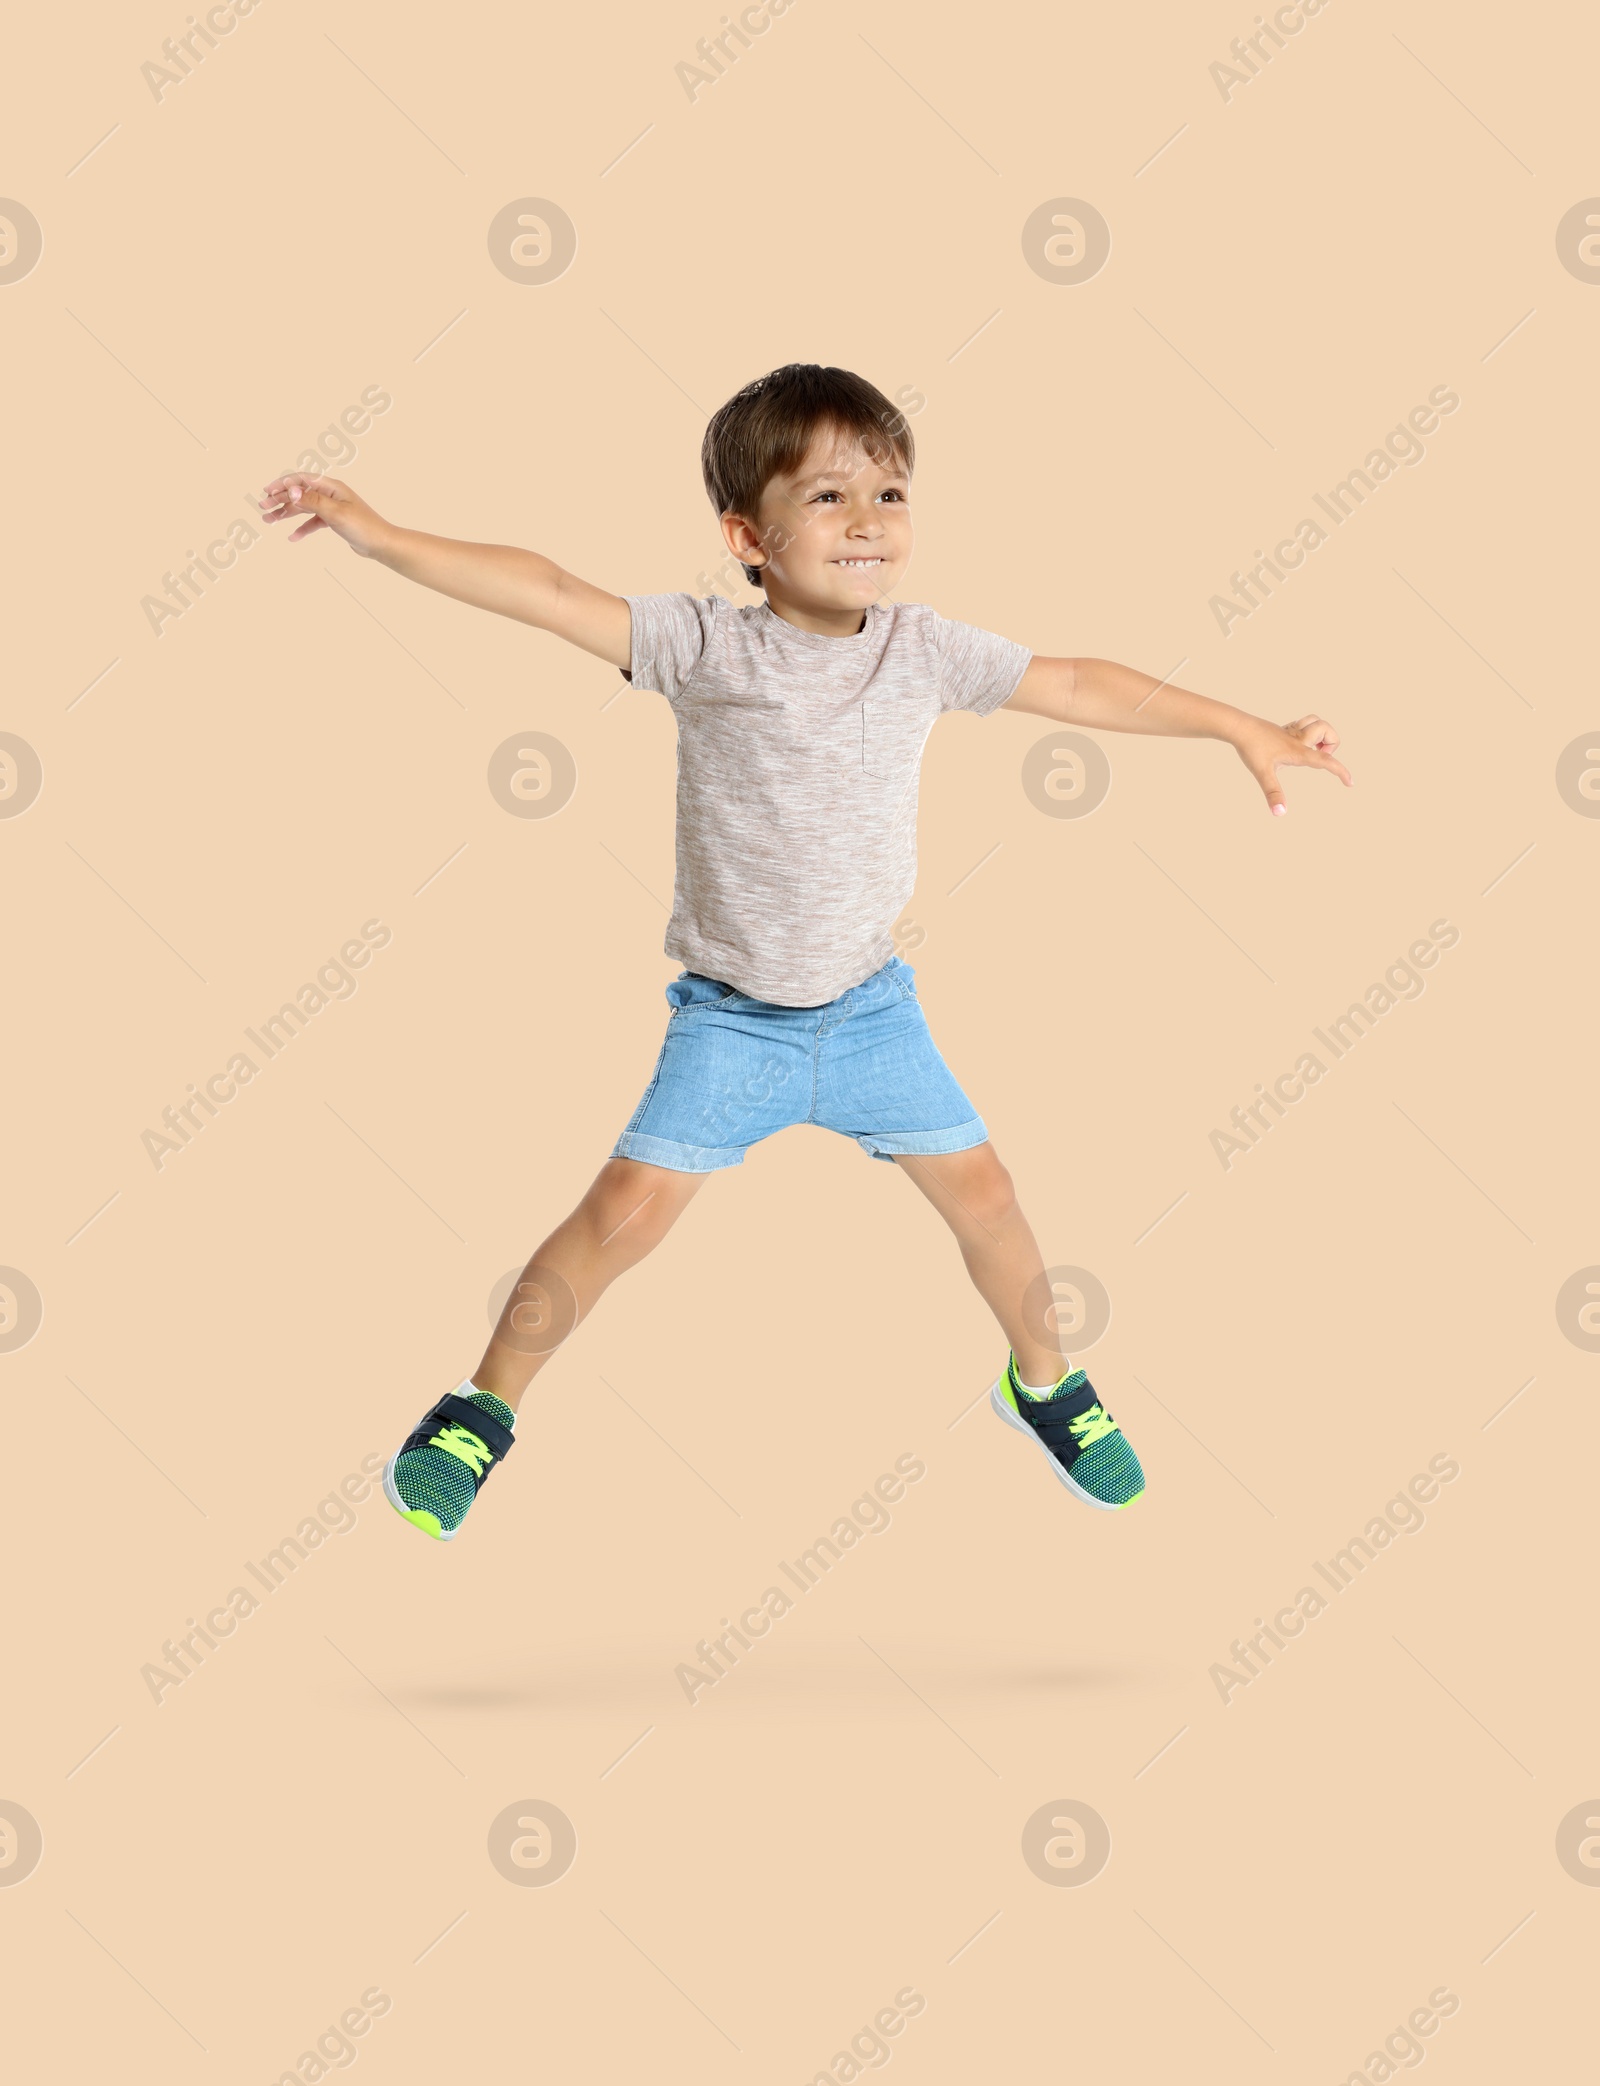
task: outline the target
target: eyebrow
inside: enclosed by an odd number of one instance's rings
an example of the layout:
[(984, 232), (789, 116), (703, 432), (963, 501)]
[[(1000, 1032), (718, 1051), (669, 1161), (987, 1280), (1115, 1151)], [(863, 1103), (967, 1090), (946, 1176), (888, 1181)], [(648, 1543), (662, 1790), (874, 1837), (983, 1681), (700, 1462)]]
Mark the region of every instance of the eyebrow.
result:
[[(830, 482), (851, 482), (864, 475), (865, 471), (847, 472), (828, 470), (790, 481), (797, 490), (809, 487), (819, 487)], [(910, 483), (908, 475), (901, 469), (881, 473), (885, 482)], [(866, 468), (876, 468), (870, 465)]]

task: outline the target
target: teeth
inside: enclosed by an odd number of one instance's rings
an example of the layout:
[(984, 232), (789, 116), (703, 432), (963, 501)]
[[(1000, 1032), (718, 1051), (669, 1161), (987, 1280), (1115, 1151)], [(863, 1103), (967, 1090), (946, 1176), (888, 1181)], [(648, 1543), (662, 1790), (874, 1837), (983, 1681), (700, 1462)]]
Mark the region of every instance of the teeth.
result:
[(845, 569), (863, 569), (874, 566), (882, 562), (881, 558), (874, 558), (864, 559), (847, 559), (838, 561)]

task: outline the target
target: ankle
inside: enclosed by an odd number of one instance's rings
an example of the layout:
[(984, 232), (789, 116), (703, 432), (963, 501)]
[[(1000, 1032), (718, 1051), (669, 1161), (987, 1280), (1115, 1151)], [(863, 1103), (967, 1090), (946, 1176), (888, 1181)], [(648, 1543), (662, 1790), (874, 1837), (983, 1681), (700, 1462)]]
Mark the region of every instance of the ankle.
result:
[(463, 1387), (460, 1395), (466, 1396), (475, 1391), (491, 1395), (515, 1414), (526, 1389), (526, 1384), (520, 1386), (497, 1379), (494, 1370), (480, 1367)]
[(1037, 1390), (1053, 1388), (1072, 1368), (1068, 1358), (1058, 1353), (1053, 1354), (1045, 1350), (1030, 1348), (1024, 1351), (1012, 1349), (1018, 1376), (1024, 1387)]

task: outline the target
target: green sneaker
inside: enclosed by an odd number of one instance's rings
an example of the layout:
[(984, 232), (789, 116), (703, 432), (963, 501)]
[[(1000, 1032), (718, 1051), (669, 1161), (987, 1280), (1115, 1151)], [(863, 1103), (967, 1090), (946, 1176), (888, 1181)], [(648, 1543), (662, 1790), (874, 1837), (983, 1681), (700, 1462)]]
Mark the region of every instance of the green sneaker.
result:
[(1005, 1371), (992, 1388), (990, 1401), (997, 1415), (1009, 1425), (1033, 1438), (1050, 1460), (1056, 1476), (1074, 1495), (1093, 1508), (1114, 1509), (1131, 1505), (1144, 1495), (1144, 1477), (1141, 1465), (1117, 1423), (1106, 1412), (1082, 1368), (1065, 1375), (1048, 1395), (1033, 1398), (1022, 1390), (1014, 1353), (1009, 1351)]
[(435, 1540), (453, 1539), (491, 1470), (505, 1458), (514, 1442), (512, 1410), (491, 1394), (474, 1389), (469, 1382), (439, 1400), (389, 1461), (383, 1473), (384, 1493), (395, 1510)]

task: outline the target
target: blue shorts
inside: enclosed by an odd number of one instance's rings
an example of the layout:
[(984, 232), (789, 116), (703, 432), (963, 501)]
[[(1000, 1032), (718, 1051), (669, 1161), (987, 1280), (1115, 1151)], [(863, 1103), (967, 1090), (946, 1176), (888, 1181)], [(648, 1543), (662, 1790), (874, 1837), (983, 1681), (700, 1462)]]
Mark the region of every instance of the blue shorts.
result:
[(664, 1042), (648, 1087), (611, 1154), (686, 1172), (709, 1172), (740, 1164), (753, 1144), (793, 1124), (813, 1123), (853, 1138), (873, 1158), (955, 1152), (987, 1141), (987, 1130), (939, 1054), (918, 1001), (913, 969), (893, 956), (879, 970), (838, 998), (816, 1007), (788, 1007), (745, 996), (710, 978), (685, 970), (664, 989), (671, 1008)]

